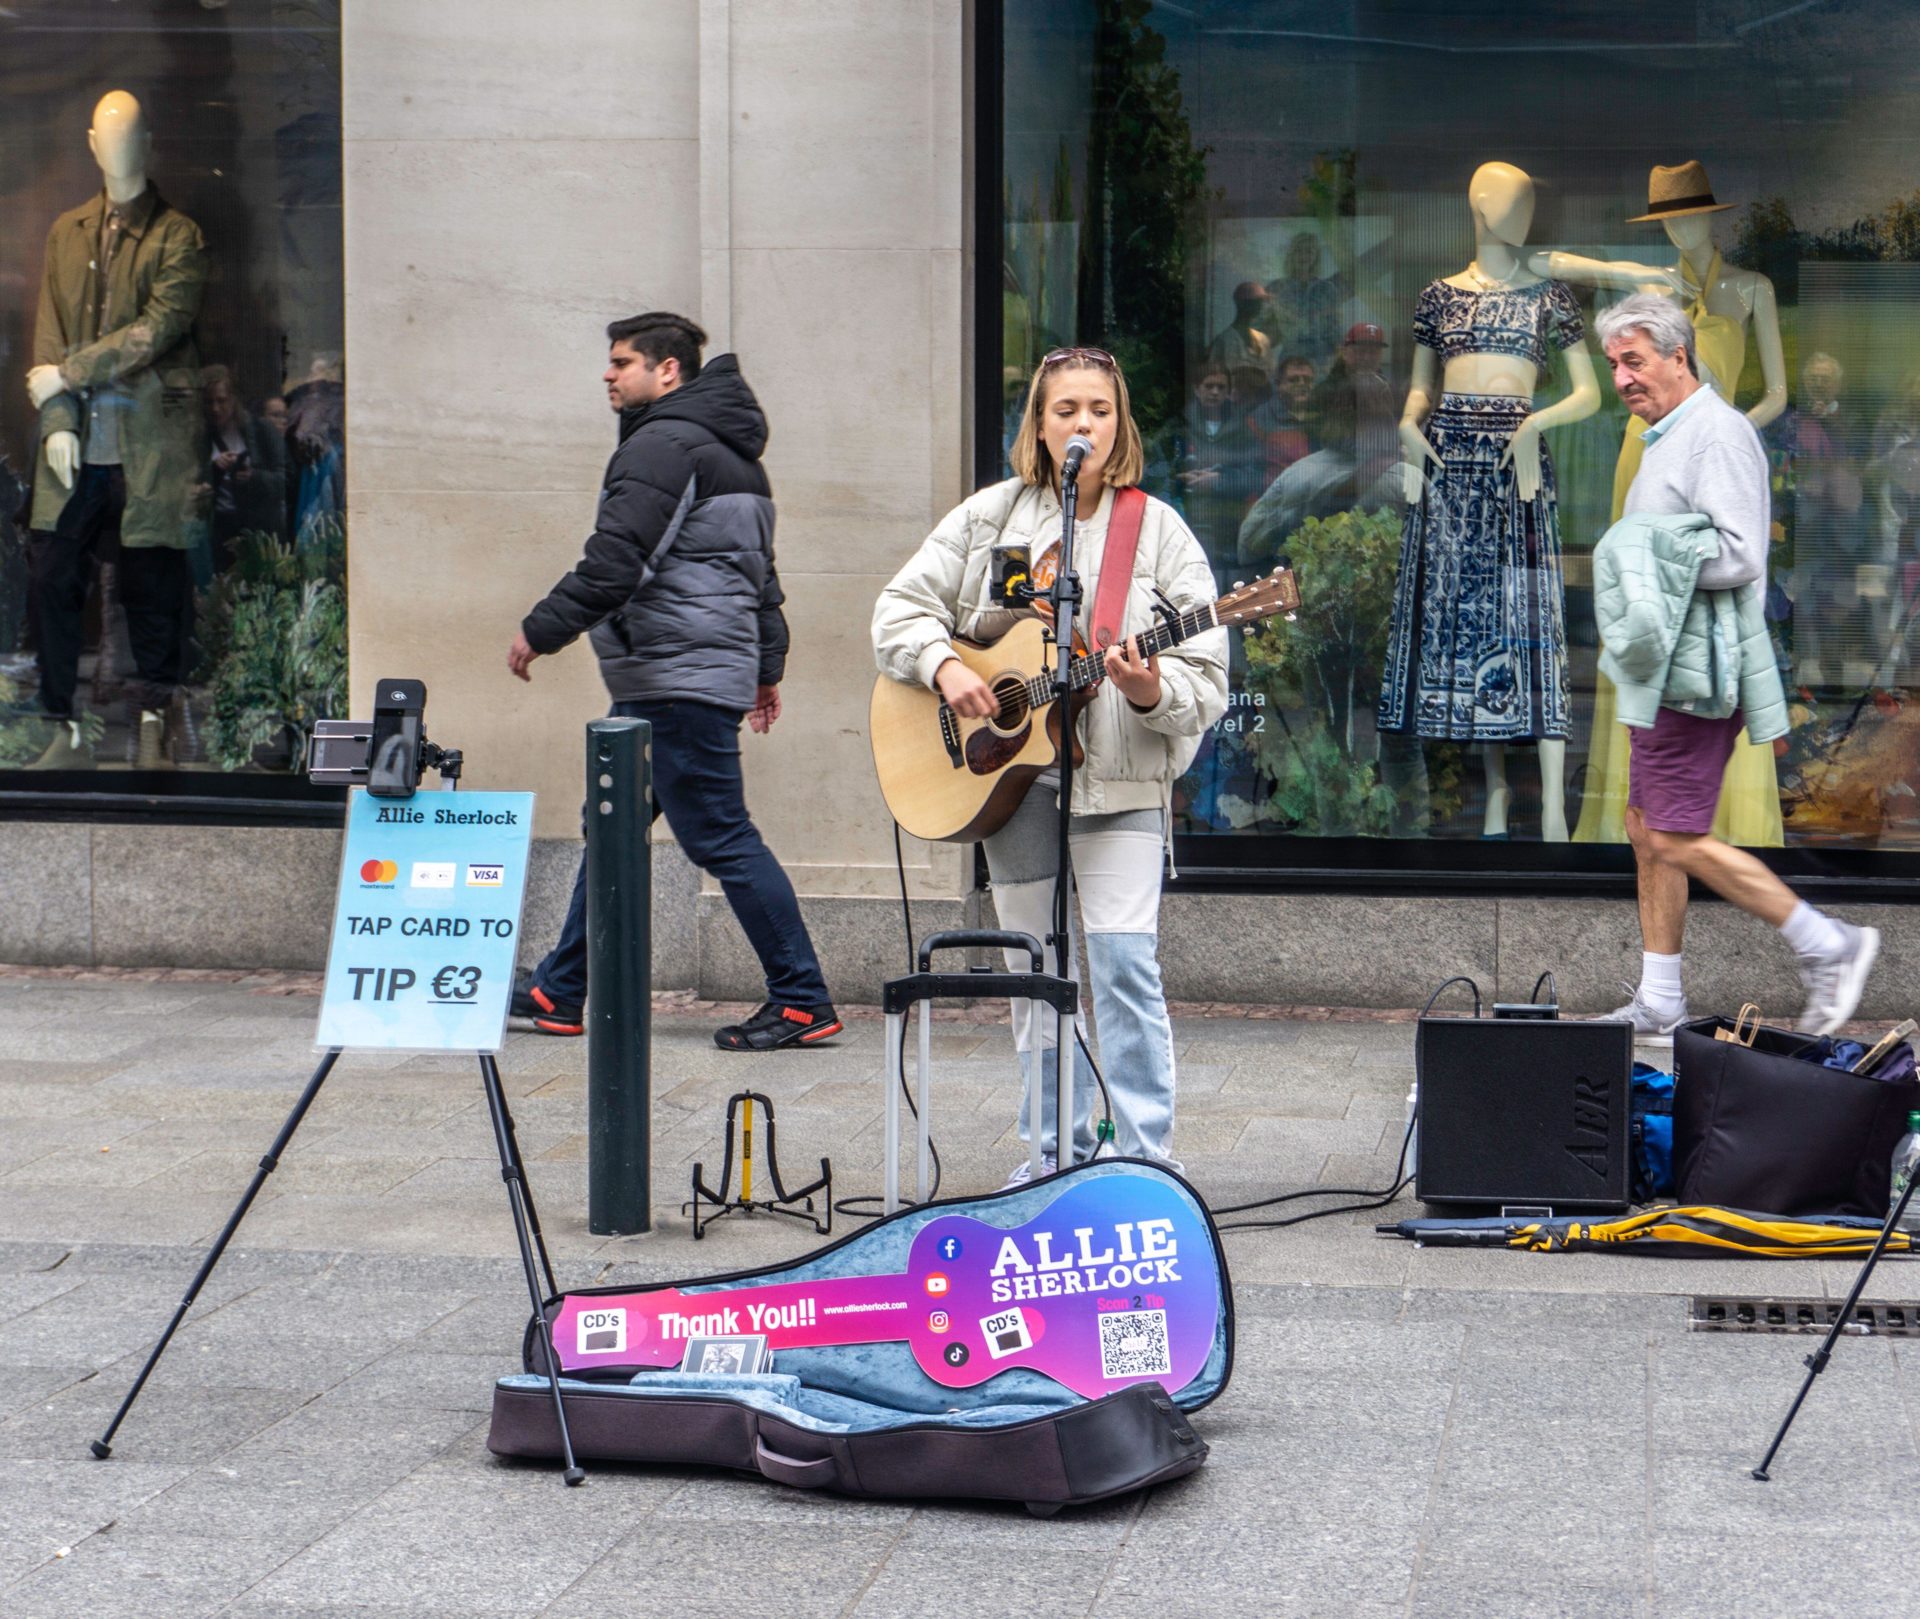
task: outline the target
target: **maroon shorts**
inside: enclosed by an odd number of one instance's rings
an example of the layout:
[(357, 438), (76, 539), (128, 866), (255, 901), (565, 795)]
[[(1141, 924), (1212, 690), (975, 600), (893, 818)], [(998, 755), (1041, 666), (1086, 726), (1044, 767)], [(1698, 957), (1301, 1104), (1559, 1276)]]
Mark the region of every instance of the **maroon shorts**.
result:
[(1630, 755), (1627, 806), (1640, 810), (1649, 829), (1686, 834), (1706, 834), (1711, 832), (1727, 764), (1745, 722), (1739, 710), (1720, 720), (1702, 718), (1662, 706), (1651, 729), (1629, 727)]

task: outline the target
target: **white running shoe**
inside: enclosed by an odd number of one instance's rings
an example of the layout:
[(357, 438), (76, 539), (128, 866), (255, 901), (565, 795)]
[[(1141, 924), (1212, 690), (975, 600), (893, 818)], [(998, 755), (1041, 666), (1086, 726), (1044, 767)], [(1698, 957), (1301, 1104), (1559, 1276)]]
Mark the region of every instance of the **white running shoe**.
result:
[[(1030, 1158), (1023, 1157), (1004, 1182), (1001, 1190), (1012, 1189), (1029, 1183), (1032, 1178)], [(1040, 1177), (1044, 1179), (1056, 1173), (1058, 1168), (1055, 1154), (1042, 1154)]]
[(1815, 1035), (1828, 1035), (1853, 1016), (1881, 945), (1880, 931), (1839, 922), (1847, 941), (1841, 954), (1828, 958), (1800, 958), (1800, 976), (1809, 996), (1797, 1027), (1800, 1032)]
[(1633, 1025), (1635, 1045), (1671, 1048), (1676, 1027), (1689, 1020), (1684, 997), (1676, 1014), (1670, 1017), (1650, 1006), (1642, 997), (1638, 987), (1623, 982), (1622, 988), (1629, 990), (1631, 998), (1625, 1006), (1591, 1021), (1625, 1021)]

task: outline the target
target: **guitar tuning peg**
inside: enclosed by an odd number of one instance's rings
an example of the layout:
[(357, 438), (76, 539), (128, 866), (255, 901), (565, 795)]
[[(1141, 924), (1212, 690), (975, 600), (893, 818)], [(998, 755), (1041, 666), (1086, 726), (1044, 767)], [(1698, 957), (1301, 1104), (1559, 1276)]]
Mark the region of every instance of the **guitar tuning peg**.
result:
[(1285, 621), (1290, 623), (1297, 621), (1297, 613), (1293, 612), (1288, 612), (1285, 616)]
[(1245, 584), (1244, 580), (1236, 580), (1233, 587), (1236, 592), (1245, 588)]

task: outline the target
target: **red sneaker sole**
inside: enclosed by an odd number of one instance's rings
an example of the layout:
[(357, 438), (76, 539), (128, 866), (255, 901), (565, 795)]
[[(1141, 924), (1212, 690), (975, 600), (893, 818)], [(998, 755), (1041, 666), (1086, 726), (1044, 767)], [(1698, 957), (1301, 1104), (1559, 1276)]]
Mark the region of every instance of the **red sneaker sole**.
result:
[(584, 1034), (584, 1025), (580, 1023), (568, 1023), (542, 1018), (535, 1018), (531, 1020), (536, 1029), (544, 1033), (561, 1036), (580, 1036)]
[(843, 1032), (843, 1023), (837, 1019), (828, 1025), (802, 1034), (797, 1043), (813, 1043)]

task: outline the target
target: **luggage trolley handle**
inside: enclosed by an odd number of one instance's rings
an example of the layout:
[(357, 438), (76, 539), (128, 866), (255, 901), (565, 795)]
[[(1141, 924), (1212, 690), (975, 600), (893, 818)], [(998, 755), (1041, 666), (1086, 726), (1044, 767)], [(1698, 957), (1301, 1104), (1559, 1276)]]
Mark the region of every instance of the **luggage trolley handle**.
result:
[(1007, 930), (949, 930), (933, 934), (922, 943), (918, 955), (918, 970), (922, 973), (931, 972), (933, 953), (944, 949), (994, 948), (1006, 951), (1024, 950), (1029, 955), (1032, 971), (1036, 973), (1043, 971), (1044, 954), (1042, 945), (1029, 933)]
[[(917, 951), (917, 973), (883, 985), (883, 1009), (886, 1021), (883, 1208), (888, 1215), (900, 1208), (900, 1098), (905, 1085), (903, 1039), (906, 1015), (912, 1006), (943, 996), (1006, 995), (1052, 1006), (1059, 1021), (1061, 1106), (1071, 1120), (1072, 1065), (1071, 1026), (1077, 1004), (1078, 984), (1045, 973), (1043, 946), (1029, 933), (1004, 930), (950, 930), (930, 935)], [(916, 1192), (922, 1202), (930, 1195), (931, 1142), (929, 1080), (931, 1061), (931, 1024), (923, 1006), (918, 1022), (918, 1070), (914, 1093), (918, 1124)], [(979, 969), (934, 972), (931, 961), (936, 951), (979, 948), (1026, 953), (1032, 970), (1025, 973)], [(1030, 1125), (1032, 1156), (1037, 1159), (1040, 1149), (1039, 1112), (1041, 1086), (1034, 1084)]]

